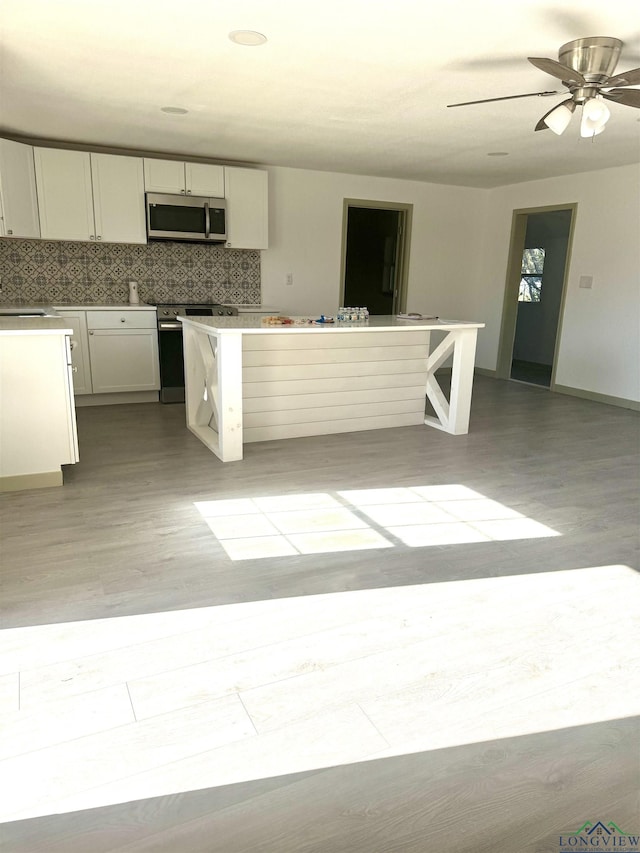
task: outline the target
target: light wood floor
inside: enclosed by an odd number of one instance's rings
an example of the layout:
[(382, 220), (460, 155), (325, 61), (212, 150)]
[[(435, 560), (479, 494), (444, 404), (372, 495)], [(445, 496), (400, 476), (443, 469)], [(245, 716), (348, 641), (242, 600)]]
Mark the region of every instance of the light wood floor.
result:
[(458, 437), (419, 427), (248, 445), (242, 462), (222, 465), (184, 427), (183, 406), (137, 405), (79, 409), (80, 463), (65, 470), (65, 487), (7, 495), (2, 498), (2, 613), (0, 703), (4, 723), (0, 749), (0, 840), (8, 851), (279, 853), (379, 853), (448, 850), (464, 853), (556, 853), (560, 836), (599, 819), (639, 833), (638, 612), (638, 417), (634, 413), (522, 385), (476, 378), (470, 435)]

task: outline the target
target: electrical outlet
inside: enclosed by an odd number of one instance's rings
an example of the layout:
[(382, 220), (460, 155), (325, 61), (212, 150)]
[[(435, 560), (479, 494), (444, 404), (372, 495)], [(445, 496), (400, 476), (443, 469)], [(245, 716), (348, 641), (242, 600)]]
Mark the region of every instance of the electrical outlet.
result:
[(583, 276), (585, 275), (579, 277), (579, 288), (590, 289), (592, 288), (593, 280), (593, 276)]
[(293, 286), (293, 274), (291, 273), (287, 273), (286, 275), (285, 282), (286, 286)]

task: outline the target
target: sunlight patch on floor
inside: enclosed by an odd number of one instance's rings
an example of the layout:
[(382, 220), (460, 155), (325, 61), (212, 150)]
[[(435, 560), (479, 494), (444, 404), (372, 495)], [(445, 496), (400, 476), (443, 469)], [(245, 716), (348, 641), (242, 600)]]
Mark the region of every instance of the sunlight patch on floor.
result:
[(558, 536), (556, 531), (459, 483), (446, 485), (338, 491), (334, 493), (313, 493), (195, 502), (196, 507), (232, 561), (337, 551), (391, 548), (401, 543), (410, 547), (421, 547)]
[(80, 622), (8, 629), (0, 633), (0, 695), (3, 705), (0, 745), (0, 821), (15, 820), (409, 753), (439, 749), (627, 717), (640, 712), (640, 697), (636, 689), (640, 659), (640, 628), (636, 606), (640, 577), (627, 566), (603, 567), (332, 593)]

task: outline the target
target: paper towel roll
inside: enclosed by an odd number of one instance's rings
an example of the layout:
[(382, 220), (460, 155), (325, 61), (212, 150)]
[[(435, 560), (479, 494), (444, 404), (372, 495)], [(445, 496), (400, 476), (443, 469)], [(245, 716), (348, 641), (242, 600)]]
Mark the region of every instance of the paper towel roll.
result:
[(129, 304), (139, 304), (138, 285), (137, 281), (129, 281)]

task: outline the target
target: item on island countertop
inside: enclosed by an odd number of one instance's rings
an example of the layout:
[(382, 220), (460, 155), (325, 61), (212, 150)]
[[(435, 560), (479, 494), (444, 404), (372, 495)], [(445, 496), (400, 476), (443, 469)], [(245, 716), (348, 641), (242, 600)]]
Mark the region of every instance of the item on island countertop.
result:
[(283, 316), (266, 316), (261, 319), (261, 324), (266, 325), (270, 325), (274, 326), (279, 325), (291, 325), (295, 322), (289, 317)]
[(369, 312), (367, 307), (339, 307), (337, 316), (338, 322), (361, 322), (369, 319)]
[(334, 323), (334, 318), (332, 317), (326, 317), (326, 316), (322, 314), (320, 318), (315, 320), (315, 323), (320, 324), (330, 324)]
[(438, 316), (429, 316), (418, 313), (410, 312), (412, 313), (400, 313), (396, 315), (398, 319), (417, 320), (439, 320)]

